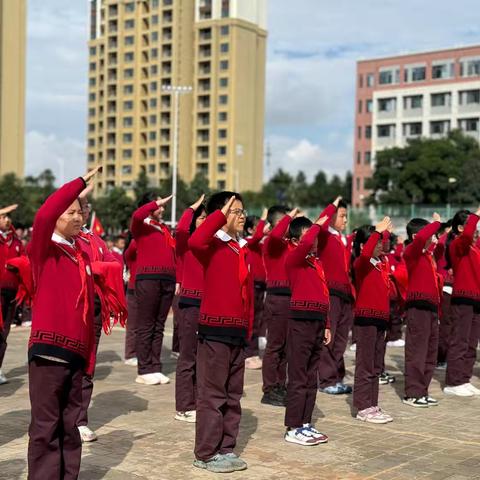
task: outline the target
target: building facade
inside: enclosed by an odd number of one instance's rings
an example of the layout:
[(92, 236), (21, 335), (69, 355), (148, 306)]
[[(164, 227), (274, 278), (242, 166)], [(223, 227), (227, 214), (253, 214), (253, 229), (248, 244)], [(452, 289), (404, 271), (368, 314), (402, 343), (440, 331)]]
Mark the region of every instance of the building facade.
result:
[(100, 164), (105, 166), (95, 192), (101, 194), (116, 186), (122, 187), (131, 193), (135, 181), (142, 170), (146, 172), (152, 187), (170, 176), (174, 160), (175, 118), (175, 99), (168, 87), (192, 87), (179, 94), (178, 143), (178, 174), (187, 183), (199, 173), (204, 174), (213, 189), (257, 190), (261, 187), (263, 172), (263, 131), (265, 94), (266, 0), (91, 0), (88, 136), (88, 166)]
[(480, 46), (460, 48), (363, 61), (357, 62), (355, 134), (353, 168), (352, 202), (355, 207), (362, 207), (365, 199), (370, 193), (366, 187), (366, 181), (372, 176), (376, 152), (388, 148), (405, 146), (409, 140), (421, 137), (440, 138), (453, 129), (460, 129), (480, 142)]
[(0, 0), (0, 175), (14, 173), (21, 178), (24, 174), (25, 100), (25, 66), (26, 44), (26, 0)]

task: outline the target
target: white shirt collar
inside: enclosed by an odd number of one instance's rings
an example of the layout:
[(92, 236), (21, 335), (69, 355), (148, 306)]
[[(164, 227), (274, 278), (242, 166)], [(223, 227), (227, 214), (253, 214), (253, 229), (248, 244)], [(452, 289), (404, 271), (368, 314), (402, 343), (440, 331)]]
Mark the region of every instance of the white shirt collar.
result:
[(121, 255), (123, 254), (123, 251), (117, 247), (113, 246), (112, 249), (112, 251), (117, 253)]
[(341, 234), (338, 231), (333, 228), (334, 227), (329, 226), (328, 229), (329, 233), (331, 233), (331, 234), (339, 236)]
[(60, 244), (66, 245), (72, 247), (75, 245), (75, 240), (74, 240), (71, 242), (70, 242), (64, 238), (59, 235), (55, 233), (53, 233), (51, 238), (55, 243)]
[(379, 258), (375, 258), (373, 256), (370, 260), (370, 262), (375, 268), (380, 262), (381, 264), (381, 260)]
[(84, 225), (81, 229), (82, 232), (86, 234), (92, 234), (92, 231), (90, 230), (85, 226)]
[[(223, 230), (218, 230), (215, 235), (217, 238), (225, 242), (228, 242), (232, 240), (236, 241), (236, 240), (231, 237), (228, 233)], [(244, 239), (241, 239), (237, 241), (242, 248), (247, 244), (247, 241)]]

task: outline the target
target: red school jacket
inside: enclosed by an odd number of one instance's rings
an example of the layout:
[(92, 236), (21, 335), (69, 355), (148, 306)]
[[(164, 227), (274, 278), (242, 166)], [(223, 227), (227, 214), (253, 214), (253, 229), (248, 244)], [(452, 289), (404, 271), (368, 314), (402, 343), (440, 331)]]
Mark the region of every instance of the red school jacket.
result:
[(258, 223), (252, 236), (245, 238), (250, 252), (250, 257), (252, 264), (252, 272), (255, 283), (261, 283), (265, 288), (266, 277), (266, 273), (262, 255), (264, 242), (263, 242), (265, 235), (264, 236), (265, 221), (261, 219)]
[(137, 254), (137, 250), (136, 243), (133, 238), (124, 253), (125, 263), (129, 272), (129, 278), (127, 288), (130, 291), (135, 289), (136, 264)]
[(226, 336), (246, 338), (251, 338), (253, 322), (253, 278), (249, 271), (248, 249), (244, 240), (237, 241), (233, 239), (221, 229), (228, 222), (225, 216), (219, 209), (208, 216), (201, 226), (193, 233), (188, 242), (189, 247), (204, 269), (204, 292), (200, 308), (199, 335), (214, 336)]
[(17, 290), (19, 286), (19, 281), (17, 275), (6, 267), (6, 262), (11, 259), (25, 255), (25, 250), (21, 241), (16, 235), (14, 227), (12, 225), (9, 231), (0, 233), (0, 248), (4, 250), (2, 257), (5, 261), (0, 267), (3, 270), (0, 273), (0, 288), (3, 290)]
[(78, 246), (78, 239), (73, 245), (53, 235), (57, 219), (74, 201), (85, 187), (85, 182), (81, 177), (66, 184), (50, 196), (37, 212), (34, 220), (32, 238), (29, 246), (28, 253), (31, 264), (35, 291), (32, 309), (32, 326), (28, 349), (29, 361), (36, 355), (52, 356), (86, 367), (87, 373), (92, 373), (95, 363), (93, 319), (93, 303), (94, 289), (93, 278), (89, 256)]

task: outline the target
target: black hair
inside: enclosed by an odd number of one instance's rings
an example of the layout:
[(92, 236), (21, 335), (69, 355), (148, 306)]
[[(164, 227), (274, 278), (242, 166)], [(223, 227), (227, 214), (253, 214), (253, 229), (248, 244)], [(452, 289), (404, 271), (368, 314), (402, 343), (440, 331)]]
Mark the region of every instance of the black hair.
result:
[(290, 222), (289, 229), (289, 237), (292, 238), (300, 239), (302, 234), (303, 230), (308, 229), (312, 226), (312, 221), (306, 217), (298, 217), (294, 219)]
[(405, 243), (407, 245), (413, 241), (413, 235), (417, 234), (420, 230), (422, 230), (425, 226), (429, 224), (430, 223), (426, 220), (422, 218), (412, 218), (408, 223), (406, 227), (407, 237), (408, 237)]
[(126, 240), (125, 247), (123, 251), (123, 252), (124, 262), (125, 260), (125, 255), (128, 248), (133, 240), (133, 236), (131, 232), (129, 230), (126, 235)]
[(243, 204), (243, 200), (242, 196), (238, 193), (229, 191), (223, 191), (212, 194), (208, 201), (206, 208), (208, 214), (210, 214), (217, 210), (222, 209), (231, 197), (233, 196)]
[(260, 219), (261, 218), (255, 215), (251, 215), (246, 218), (246, 219), (244, 227), (244, 233), (246, 236), (249, 235), (248, 229), (254, 229), (256, 224), (257, 224)]
[(289, 212), (289, 208), (287, 206), (283, 205), (274, 205), (268, 209), (267, 218), (267, 222), (273, 227), (280, 216), (282, 216), (282, 217)]
[(375, 227), (371, 225), (364, 225), (354, 230), (355, 235), (353, 241), (352, 247), (351, 262), (351, 274), (352, 280), (355, 284), (355, 271), (353, 267), (356, 259), (360, 256), (362, 247), (361, 246), (365, 244), (375, 230)]
[(337, 210), (341, 208), (348, 209), (348, 206), (347, 202), (342, 199), (342, 200), (339, 201), (338, 205)]
[(155, 200), (157, 200), (158, 196), (158, 194), (157, 193), (153, 191), (149, 191), (149, 192), (144, 193), (138, 202), (137, 207), (140, 208), (140, 207), (149, 203)]
[(445, 248), (446, 269), (450, 269), (452, 267), (449, 249), (451, 243), (459, 233), (459, 226), (464, 226), (468, 218), (471, 213), (469, 210), (461, 210), (456, 213), (452, 219), (451, 228), (452, 228), (447, 237)]
[(196, 229), (196, 221), (205, 211), (206, 213), (206, 207), (203, 203), (195, 210), (189, 230), (191, 235)]

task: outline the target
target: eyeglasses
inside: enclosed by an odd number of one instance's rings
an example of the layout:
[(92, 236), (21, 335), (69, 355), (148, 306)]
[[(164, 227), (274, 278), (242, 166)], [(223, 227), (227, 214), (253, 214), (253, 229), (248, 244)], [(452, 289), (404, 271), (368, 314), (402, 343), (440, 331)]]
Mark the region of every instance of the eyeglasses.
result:
[(247, 211), (243, 209), (233, 209), (228, 212), (231, 214), (233, 214), (237, 216), (238, 217), (245, 216), (246, 218), (247, 214)]

